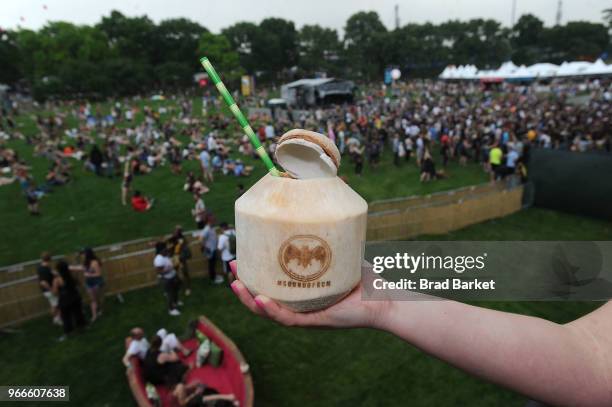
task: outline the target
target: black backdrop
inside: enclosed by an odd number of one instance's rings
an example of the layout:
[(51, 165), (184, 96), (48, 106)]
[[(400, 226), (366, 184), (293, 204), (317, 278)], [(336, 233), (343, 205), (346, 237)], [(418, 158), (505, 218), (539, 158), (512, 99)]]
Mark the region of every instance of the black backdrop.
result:
[(567, 151), (543, 149), (531, 149), (527, 176), (534, 186), (534, 205), (547, 208), (608, 219), (612, 220), (612, 154), (604, 153), (579, 153)]

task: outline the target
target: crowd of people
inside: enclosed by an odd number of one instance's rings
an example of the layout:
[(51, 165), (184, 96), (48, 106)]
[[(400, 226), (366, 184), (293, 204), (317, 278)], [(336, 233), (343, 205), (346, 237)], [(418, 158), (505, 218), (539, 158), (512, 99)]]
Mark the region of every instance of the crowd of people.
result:
[[(553, 148), (581, 152), (596, 150), (609, 152), (611, 148), (610, 124), (612, 93), (611, 80), (596, 80), (579, 84), (563, 83), (548, 85), (545, 90), (541, 85), (503, 84), (490, 89), (474, 83), (453, 83), (438, 81), (409, 81), (392, 87), (366, 86), (358, 91), (354, 101), (341, 104), (276, 111), (274, 119), (265, 109), (255, 109), (249, 120), (270, 153), (274, 152), (278, 137), (291, 128), (307, 128), (328, 135), (352, 164), (357, 175), (361, 175), (365, 164), (375, 171), (380, 164), (383, 151), (388, 148), (392, 152), (394, 164), (400, 168), (405, 161), (413, 162), (420, 170), (420, 181), (425, 182), (448, 176), (446, 166), (452, 159), (465, 166), (470, 161), (481, 164), (494, 180), (521, 171), (524, 175), (530, 148)], [(4, 110), (0, 122), (0, 186), (18, 179), (31, 214), (40, 214), (38, 201), (54, 189), (73, 180), (72, 170), (78, 161), (96, 176), (121, 178), (121, 203), (127, 206), (129, 197), (134, 211), (145, 212), (153, 208), (153, 198), (134, 186), (135, 178), (149, 174), (166, 164), (174, 175), (182, 174), (184, 160), (196, 160), (202, 172), (188, 172), (185, 189), (200, 199), (214, 183), (215, 174), (248, 177), (254, 168), (245, 161), (256, 156), (248, 139), (228, 115), (220, 114), (220, 102), (215, 93), (208, 92), (202, 99), (202, 111), (195, 111), (192, 98), (187, 95), (176, 96), (173, 105), (162, 104), (154, 108), (146, 104), (141, 108), (133, 99), (113, 100), (109, 112), (103, 112), (101, 105), (76, 101), (49, 103), (44, 108), (51, 112), (49, 116), (35, 115), (36, 134), (22, 133), (16, 122), (18, 109)], [(32, 146), (35, 155), (47, 158), (50, 164), (44, 182), (37, 183), (31, 175), (31, 166), (5, 141), (19, 137)], [(239, 102), (255, 108), (264, 100), (252, 97)], [(576, 94), (586, 94), (587, 101), (575, 102)], [(501, 150), (502, 155), (489, 156), (496, 146)]]
[[(177, 226), (170, 235), (154, 243), (154, 256), (152, 264), (157, 273), (159, 282), (166, 300), (169, 315), (176, 316), (181, 314), (179, 309), (183, 304), (180, 298), (181, 292), (187, 297), (193, 292), (189, 262), (193, 256), (190, 246), (196, 245), (206, 259), (208, 277), (213, 284), (231, 283), (234, 279), (228, 264), (236, 258), (236, 236), (234, 228), (225, 222), (215, 225), (212, 216), (208, 216), (202, 229), (197, 231), (192, 245), (184, 234), (181, 226)], [(103, 263), (92, 248), (84, 248), (76, 257), (76, 263), (70, 264), (66, 259), (60, 258), (54, 262), (49, 252), (43, 252), (37, 269), (38, 282), (42, 293), (49, 303), (53, 323), (62, 326), (64, 334), (59, 338), (62, 342), (73, 332), (84, 327), (87, 323), (81, 291), (85, 291), (89, 299), (89, 323), (94, 323), (103, 313), (104, 292), (105, 280)]]
[(170, 403), (175, 406), (182, 407), (208, 407), (239, 406), (239, 402), (233, 394), (221, 394), (214, 388), (197, 380), (188, 383), (186, 377), (188, 370), (208, 364), (217, 365), (221, 362), (211, 355), (211, 339), (203, 338), (197, 334), (197, 321), (190, 323), (189, 339), (196, 339), (201, 340), (195, 356), (195, 360), (187, 364), (185, 358), (191, 355), (195, 350), (186, 348), (175, 334), (161, 327), (148, 341), (143, 329), (139, 327), (133, 328), (126, 340), (126, 351), (122, 359), (125, 366), (131, 368), (135, 358), (137, 363), (141, 363), (143, 373), (143, 378), (147, 384), (147, 395), (150, 400), (159, 400), (159, 396), (155, 390), (155, 386), (163, 385), (170, 389)]
[[(562, 149), (579, 153), (596, 150), (609, 153), (611, 149), (612, 80), (596, 80), (583, 83), (552, 83), (544, 90), (541, 85), (502, 84), (488, 89), (477, 83), (453, 83), (437, 81), (410, 81), (390, 87), (366, 86), (357, 91), (355, 99), (347, 103), (274, 111), (258, 108), (265, 102), (261, 95), (238, 99), (245, 108), (252, 107), (249, 119), (259, 138), (273, 156), (279, 136), (293, 128), (307, 128), (327, 135), (352, 164), (357, 175), (361, 175), (365, 164), (375, 172), (384, 157), (391, 157), (399, 172), (407, 163), (420, 169), (419, 181), (428, 182), (450, 176), (446, 166), (453, 160), (459, 165), (476, 163), (489, 173), (492, 181), (510, 177), (525, 180), (531, 148)], [(256, 158), (253, 147), (229, 115), (221, 114), (221, 101), (210, 91), (202, 98), (202, 111), (195, 111), (192, 97), (185, 95), (176, 96), (173, 103), (139, 107), (135, 100), (112, 100), (109, 113), (89, 102), (49, 102), (44, 107), (51, 114), (33, 116), (38, 130), (33, 134), (23, 131), (17, 124), (19, 108), (3, 109), (0, 119), (0, 185), (18, 181), (31, 214), (40, 214), (39, 200), (67, 183), (75, 181), (73, 170), (79, 163), (91, 173), (84, 176), (115, 178), (120, 185), (121, 203), (141, 213), (154, 209), (155, 198), (133, 187), (139, 177), (146, 177), (167, 165), (174, 176), (185, 177), (184, 191), (193, 196), (194, 206), (191, 215), (205, 255), (211, 280), (218, 284), (231, 278), (228, 264), (235, 256), (235, 233), (228, 223), (218, 222), (203, 198), (213, 190), (219, 176), (248, 177), (253, 168), (244, 163)], [(66, 334), (83, 325), (82, 304), (72, 272), (83, 272), (89, 297), (91, 319), (95, 320), (102, 311), (103, 264), (88, 248), (78, 269), (60, 261), (52, 268), (45, 254), (39, 272), (42, 289), (52, 306), (55, 322), (62, 321)], [(179, 315), (181, 286), (185, 295), (190, 295), (189, 248), (181, 228), (177, 228), (169, 239), (156, 243), (154, 265), (159, 274), (171, 315)], [(37, 182), (32, 175), (32, 166), (9, 144), (12, 139), (21, 139), (32, 147), (35, 155), (47, 159), (50, 165), (43, 182)], [(183, 164), (187, 159), (197, 162), (198, 170), (184, 173)], [(236, 198), (245, 192), (244, 184), (239, 183)], [(576, 102), (577, 96), (586, 97), (586, 101)], [(219, 261), (224, 269), (216, 272)]]

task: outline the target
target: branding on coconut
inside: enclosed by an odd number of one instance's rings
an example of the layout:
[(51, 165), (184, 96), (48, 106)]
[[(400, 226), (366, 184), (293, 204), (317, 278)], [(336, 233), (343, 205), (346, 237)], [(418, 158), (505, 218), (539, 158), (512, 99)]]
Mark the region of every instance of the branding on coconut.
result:
[[(292, 279), (302, 283), (309, 283), (315, 281), (325, 274), (329, 267), (331, 260), (332, 253), (328, 243), (319, 237), (312, 235), (296, 235), (286, 240), (279, 249), (278, 258), (280, 264), (283, 271)], [(310, 284), (303, 286), (310, 287)]]

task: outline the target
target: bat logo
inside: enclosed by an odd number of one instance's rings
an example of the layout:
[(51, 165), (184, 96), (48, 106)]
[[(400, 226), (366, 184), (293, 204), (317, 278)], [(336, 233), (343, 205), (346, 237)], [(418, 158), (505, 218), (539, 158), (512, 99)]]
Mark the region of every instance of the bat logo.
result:
[(327, 270), (331, 261), (331, 251), (329, 245), (322, 239), (313, 235), (298, 235), (292, 237), (284, 242), (279, 251), (278, 257), (282, 270), (290, 277), (295, 280), (303, 282), (307, 282), (315, 280), (322, 276)]

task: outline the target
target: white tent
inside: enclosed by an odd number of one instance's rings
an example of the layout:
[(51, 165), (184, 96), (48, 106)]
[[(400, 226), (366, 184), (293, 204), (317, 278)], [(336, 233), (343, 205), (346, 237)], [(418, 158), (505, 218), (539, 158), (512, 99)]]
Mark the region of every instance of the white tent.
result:
[(574, 61), (570, 62), (563, 62), (559, 68), (557, 72), (556, 76), (560, 77), (577, 76), (585, 75), (584, 71), (585, 72), (592, 63), (584, 61)]
[(503, 76), (507, 79), (522, 80), (528, 80), (532, 79), (536, 77), (536, 74), (525, 66), (526, 65), (521, 65), (521, 66), (517, 68), (512, 72), (507, 75)]
[(458, 79), (471, 80), (475, 79), (488, 80), (529, 80), (537, 78), (571, 77), (580, 76), (595, 76), (612, 75), (612, 65), (607, 65), (600, 59), (593, 63), (584, 61), (579, 61), (565, 62), (560, 66), (549, 63), (538, 63), (528, 67), (524, 65), (518, 66), (511, 61), (504, 62), (497, 70), (478, 70), (476, 66), (472, 65), (458, 66), (451, 65), (447, 66), (439, 76), (440, 79)]
[(549, 63), (537, 63), (532, 65), (527, 68), (537, 76), (535, 77), (544, 78), (550, 78), (556, 76), (559, 66), (555, 64)]
[(586, 75), (612, 75), (612, 65), (607, 65), (600, 59), (598, 59), (585, 70), (584, 73)]

